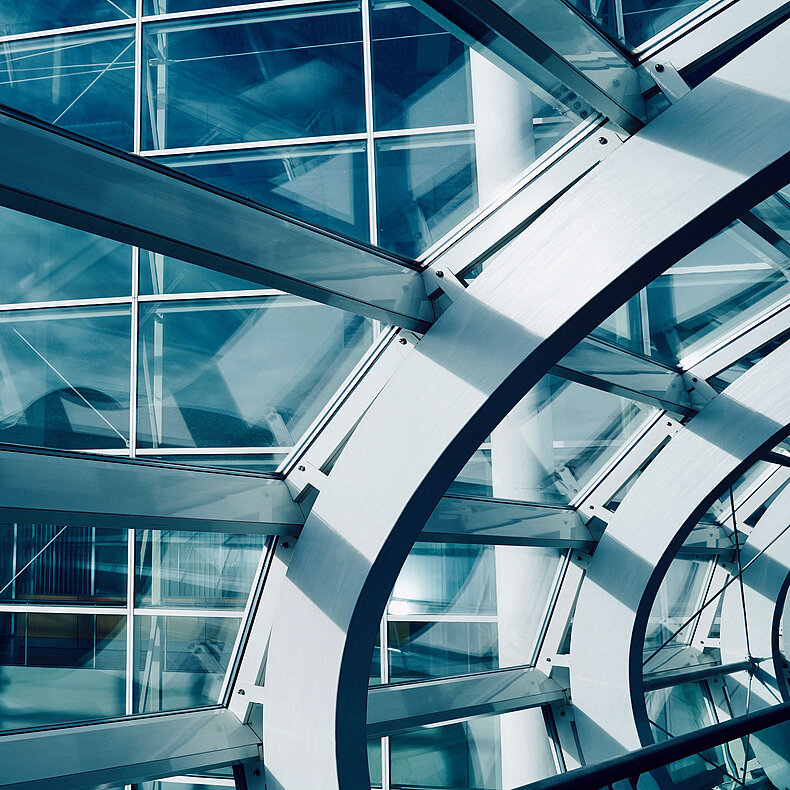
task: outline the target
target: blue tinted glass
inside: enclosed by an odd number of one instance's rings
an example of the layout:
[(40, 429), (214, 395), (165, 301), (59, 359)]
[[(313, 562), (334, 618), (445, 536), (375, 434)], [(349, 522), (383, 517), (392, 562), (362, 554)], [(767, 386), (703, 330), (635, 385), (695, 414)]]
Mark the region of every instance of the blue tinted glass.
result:
[(477, 208), (477, 193), (474, 144), (472, 133), (425, 135), (382, 140), (377, 143), (376, 165), (379, 211), (379, 245), (413, 258), (448, 232), (469, 214)]
[(131, 291), (131, 248), (120, 243), (5, 208), (0, 208), (0, 231), (3, 241), (3, 265), (0, 269), (0, 299), (4, 303), (49, 301), (67, 299), (84, 299), (129, 295)]
[(136, 534), (136, 606), (186, 607), (201, 609), (230, 608), (243, 609), (248, 597), (256, 567), (266, 540), (265, 536), (138, 530)]
[(145, 447), (290, 447), (299, 438), (357, 363), (372, 341), (371, 322), (353, 314), (285, 295), (249, 300), (141, 304), (140, 327), (138, 426), (139, 445)]
[(0, 64), (0, 102), (22, 110), (46, 121), (121, 149), (132, 150), (133, 144), (134, 28), (125, 28), (26, 40), (4, 44), (4, 56)]
[(140, 263), (139, 286), (141, 294), (164, 294), (177, 293), (186, 294), (208, 292), (218, 293), (225, 291), (256, 290), (261, 288), (260, 284), (254, 283), (229, 275), (217, 272), (208, 268), (186, 262), (157, 253), (140, 250)]
[(135, 12), (135, 0), (24, 0), (23, 2), (3, 3), (0, 7), (0, 35), (4, 36), (36, 31), (56, 29), (71, 26), (134, 18)]
[(468, 123), (472, 121), (471, 91), (467, 49), (462, 43), (409, 5), (375, 7), (372, 13), (374, 92), (374, 109), (375, 127), (380, 130), (401, 129)]
[(130, 380), (130, 307), (114, 306), (15, 311), (0, 313), (0, 356), (2, 367), (0, 379), (0, 441), (14, 443), (68, 449), (99, 449), (124, 448), (128, 445)]
[(218, 20), (175, 22), (145, 26), (144, 63), (143, 148), (155, 149), (360, 132), (364, 130), (364, 112), (360, 10), (353, 8), (336, 9), (312, 7), (296, 14), (291, 10)]
[(222, 683), (229, 661), (239, 623), (237, 618), (221, 618), (178, 616), (136, 616), (135, 623), (135, 712), (152, 712), (217, 704)]
[(143, 11), (144, 15), (155, 15), (169, 13), (178, 13), (186, 11), (227, 7), (239, 5), (249, 4), (250, 0), (143, 0)]
[(125, 683), (126, 619), (121, 615), (92, 615), (29, 613), (0, 613), (0, 730), (24, 728), (122, 715), (125, 707)]
[(127, 531), (67, 526), (17, 524), (0, 524), (0, 600), (17, 602), (52, 603), (88, 603), (96, 605), (117, 605), (126, 602)]
[(365, 241), (369, 240), (369, 226), (366, 153), (364, 144), (360, 143), (313, 145), (219, 154), (205, 154), (186, 157), (164, 157), (160, 161), (216, 186), (254, 200), (298, 219)]

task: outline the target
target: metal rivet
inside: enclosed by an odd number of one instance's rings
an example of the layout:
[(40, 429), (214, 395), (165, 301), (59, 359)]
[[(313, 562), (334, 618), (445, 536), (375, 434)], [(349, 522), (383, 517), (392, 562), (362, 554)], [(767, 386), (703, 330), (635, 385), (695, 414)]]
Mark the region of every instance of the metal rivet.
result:
[(697, 377), (692, 377), (692, 382), (696, 382), (698, 381)]
[(304, 465), (300, 465), (297, 467), (299, 472), (304, 472), (306, 471), (306, 467)]
[(443, 278), (444, 276), (444, 272), (440, 270), (436, 272), (436, 276), (439, 278)]
[(261, 771), (259, 769), (255, 769), (253, 773), (254, 773), (255, 776), (259, 776), (261, 775)]
[(289, 543), (286, 541), (285, 540), (282, 544), (283, 549), (284, 548), (288, 548), (289, 547)]
[(560, 711), (560, 717), (565, 717), (566, 714), (565, 711)]
[(546, 660), (547, 663), (551, 663), (551, 658), (549, 657), (547, 657)]
[(407, 344), (407, 340), (405, 338), (401, 338), (399, 341), (399, 343), (404, 345)]
[(592, 510), (594, 509), (594, 505), (589, 505), (589, 509)]
[(241, 689), (238, 689), (238, 694), (242, 696), (244, 696), (246, 692), (245, 691), (243, 688), (239, 688)]
[(580, 117), (583, 119), (587, 117), (588, 116), (588, 112), (586, 110), (582, 110), (580, 113)]
[(660, 73), (664, 71), (664, 66), (660, 63), (655, 65), (655, 70)]
[(669, 421), (667, 422), (667, 426), (672, 427), (672, 423), (673, 422)]
[(599, 144), (604, 145), (608, 144), (608, 139), (605, 137), (599, 137), (598, 140)]

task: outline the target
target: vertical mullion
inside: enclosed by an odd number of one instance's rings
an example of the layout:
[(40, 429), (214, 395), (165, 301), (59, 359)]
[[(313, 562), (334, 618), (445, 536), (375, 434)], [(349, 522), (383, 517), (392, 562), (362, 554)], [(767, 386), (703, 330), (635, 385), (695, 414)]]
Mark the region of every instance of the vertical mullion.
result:
[(127, 598), (126, 615), (126, 676), (125, 695), (126, 699), (125, 708), (127, 715), (134, 713), (134, 700), (133, 696), (134, 686), (134, 625), (133, 621), (134, 613), (135, 550), (135, 529), (127, 529), (127, 585), (126, 594)]
[(373, 89), (372, 38), (371, 15), (371, 6), (372, 0), (361, 0), (362, 26), (364, 91), (366, 127), (366, 144), (369, 220), (370, 244), (378, 245), (378, 218), (376, 179), (376, 165), (374, 131)]

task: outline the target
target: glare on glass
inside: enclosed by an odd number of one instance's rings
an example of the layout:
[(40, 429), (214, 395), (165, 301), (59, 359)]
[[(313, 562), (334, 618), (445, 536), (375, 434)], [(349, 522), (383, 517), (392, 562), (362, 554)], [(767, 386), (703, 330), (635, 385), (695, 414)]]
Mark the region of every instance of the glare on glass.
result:
[(131, 150), (133, 146), (134, 27), (10, 42), (3, 45), (4, 56), (0, 62), (0, 103), (17, 108), (48, 122), (123, 150)]
[(237, 618), (223, 618), (151, 615), (135, 617), (135, 645), (134, 688), (135, 712), (152, 712), (196, 707), (217, 704), (239, 623)]
[(3, 369), (0, 378), (0, 438), (3, 442), (68, 449), (106, 449), (127, 447), (129, 431), (130, 345), (130, 306), (98, 306), (5, 312), (0, 314), (0, 351)]
[(145, 304), (140, 313), (138, 440), (140, 447), (290, 447), (302, 435), (361, 357), (372, 341), (371, 322), (352, 314), (287, 295), (257, 299)]
[(121, 615), (29, 613), (0, 613), (0, 730), (19, 729), (122, 715), (125, 709), (125, 676), (126, 618)]
[(335, 7), (305, 7), (295, 13), (289, 8), (236, 17), (150, 24), (144, 25), (143, 126), (143, 148), (159, 149), (364, 132), (361, 13), (357, 5)]
[[(266, 148), (258, 150), (162, 157), (159, 161), (213, 185), (261, 203), (265, 206), (311, 224), (323, 227), (363, 241), (369, 240), (369, 223), (366, 146), (363, 142)], [(206, 278), (218, 276), (207, 273)]]

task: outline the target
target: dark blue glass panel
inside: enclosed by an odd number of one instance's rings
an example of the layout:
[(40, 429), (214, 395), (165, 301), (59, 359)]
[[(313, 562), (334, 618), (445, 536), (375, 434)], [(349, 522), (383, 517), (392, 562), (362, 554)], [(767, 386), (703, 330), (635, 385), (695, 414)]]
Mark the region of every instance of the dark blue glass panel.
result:
[(364, 130), (364, 108), (362, 66), (361, 12), (352, 6), (342, 9), (313, 6), (296, 14), (290, 9), (230, 18), (178, 22), (145, 25), (144, 61), (143, 148), (156, 149), (360, 132)]
[(134, 28), (119, 29), (33, 39), (4, 44), (4, 56), (0, 62), (0, 103), (20, 109), (48, 122), (121, 149), (131, 150), (133, 146), (134, 42)]
[(408, 4), (392, 7), (376, 7), (372, 12), (374, 91), (374, 116), (376, 130), (406, 129), (468, 123), (472, 122), (472, 102), (467, 49), (462, 43)]
[(11, 2), (0, 4), (0, 35), (5, 36), (37, 31), (50, 30), (73, 26), (135, 18), (135, 0), (65, 0), (23, 0), (19, 2)]
[(128, 304), (110, 307), (84, 307), (0, 312), (0, 357), (2, 368), (0, 379), (0, 442), (67, 449), (101, 449), (124, 448), (128, 445), (130, 372), (130, 309)]
[[(161, 162), (221, 188), (249, 198), (290, 216), (364, 241), (369, 241), (369, 224), (366, 153), (364, 143), (356, 143), (300, 146), (231, 153), (194, 155), (187, 157), (164, 157)], [(197, 278), (192, 274), (190, 282)], [(178, 271), (184, 272), (183, 264)], [(207, 273), (204, 278), (213, 277)]]

